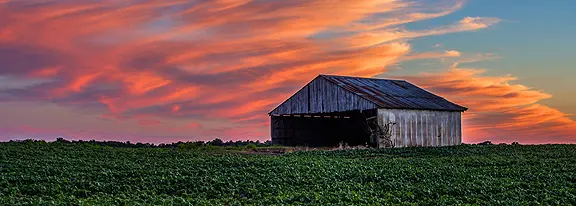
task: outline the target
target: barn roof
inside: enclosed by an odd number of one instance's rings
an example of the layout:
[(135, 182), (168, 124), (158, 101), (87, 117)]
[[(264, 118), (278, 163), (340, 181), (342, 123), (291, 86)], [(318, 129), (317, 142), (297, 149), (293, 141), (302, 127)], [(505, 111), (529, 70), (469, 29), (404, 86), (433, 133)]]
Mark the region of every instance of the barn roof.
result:
[(382, 108), (401, 109), (443, 110), (446, 111), (465, 111), (468, 109), (456, 104), (412, 84), (404, 80), (397, 80), (370, 78), (353, 77), (347, 76), (325, 75), (318, 75), (321, 77), (329, 81), (350, 92), (354, 93), (375, 104)]
[(418, 87), (404, 80), (396, 80), (342, 76), (330, 75), (319, 75), (314, 79), (289, 98), (279, 105), (268, 114), (272, 115), (295, 114), (329, 113), (336, 112), (341, 112), (357, 110), (366, 110), (379, 108), (402, 109), (437, 110), (446, 111), (466, 111), (467, 108), (458, 105)]

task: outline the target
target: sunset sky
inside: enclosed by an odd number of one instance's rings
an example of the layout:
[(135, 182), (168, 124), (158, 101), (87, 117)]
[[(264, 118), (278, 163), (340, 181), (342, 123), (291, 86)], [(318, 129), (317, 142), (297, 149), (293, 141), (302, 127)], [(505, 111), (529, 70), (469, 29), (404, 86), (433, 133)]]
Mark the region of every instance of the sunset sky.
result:
[(88, 139), (159, 143), (164, 142), (220, 139), (227, 140), (266, 140), (270, 138), (268, 112), (320, 73), (369, 77), (404, 79), (471, 109), (464, 113), (464, 142), (473, 143), (488, 140), (495, 142), (546, 143), (576, 143), (576, 42), (576, 1), (560, 1), (444, 0), (440, 1), (366, 0), (49, 0), (0, 0), (0, 141), (31, 138), (53, 140), (59, 136), (69, 139)]

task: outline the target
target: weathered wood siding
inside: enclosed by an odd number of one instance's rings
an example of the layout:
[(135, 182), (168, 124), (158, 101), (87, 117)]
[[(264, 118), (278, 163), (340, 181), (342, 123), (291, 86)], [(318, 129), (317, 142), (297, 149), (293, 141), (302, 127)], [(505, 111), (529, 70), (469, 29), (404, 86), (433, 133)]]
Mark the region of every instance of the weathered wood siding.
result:
[(358, 95), (346, 90), (335, 84), (322, 78), (316, 78), (276, 108), (270, 114), (274, 115), (287, 114), (298, 114), (321, 113), (339, 112), (357, 110), (365, 110), (377, 108), (377, 105), (365, 99)]
[(378, 118), (379, 124), (384, 125), (391, 122), (396, 123), (391, 130), (392, 135), (391, 139), (394, 143), (396, 147), (423, 146), (443, 146), (458, 145), (462, 143), (461, 112), (455, 111), (442, 111), (420, 110), (398, 109), (378, 109)]

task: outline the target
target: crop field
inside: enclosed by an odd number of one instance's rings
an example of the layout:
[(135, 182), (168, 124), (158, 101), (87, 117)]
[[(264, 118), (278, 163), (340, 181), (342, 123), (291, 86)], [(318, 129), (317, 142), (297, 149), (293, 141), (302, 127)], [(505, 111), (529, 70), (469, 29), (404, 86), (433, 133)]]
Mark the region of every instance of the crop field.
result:
[(380, 149), (326, 151), (301, 151), (278, 155), (249, 154), (238, 152), (211, 152), (174, 148), (127, 148), (111, 147), (88, 144), (33, 143), (12, 142), (0, 144), (0, 205), (135, 205), (139, 204), (170, 205), (376, 205), (384, 204), (419, 205), (471, 204), (476, 205), (530, 205), (539, 203), (546, 205), (576, 205), (576, 145), (548, 145), (534, 146), (512, 145), (467, 145), (439, 148)]

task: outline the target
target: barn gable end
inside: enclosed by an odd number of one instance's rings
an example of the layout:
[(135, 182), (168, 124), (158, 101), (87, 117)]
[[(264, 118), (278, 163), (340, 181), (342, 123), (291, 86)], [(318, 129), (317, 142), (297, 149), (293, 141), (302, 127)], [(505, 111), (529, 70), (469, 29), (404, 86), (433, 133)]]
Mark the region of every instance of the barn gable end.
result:
[(362, 97), (361, 94), (356, 94), (351, 92), (320, 76), (319, 76), (302, 88), (291, 97), (271, 111), (269, 115), (294, 114), (327, 113), (336, 112), (358, 110), (365, 110), (378, 108), (378, 105)]

